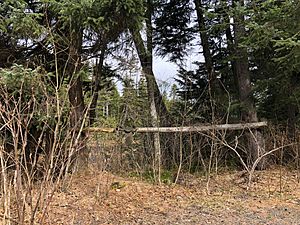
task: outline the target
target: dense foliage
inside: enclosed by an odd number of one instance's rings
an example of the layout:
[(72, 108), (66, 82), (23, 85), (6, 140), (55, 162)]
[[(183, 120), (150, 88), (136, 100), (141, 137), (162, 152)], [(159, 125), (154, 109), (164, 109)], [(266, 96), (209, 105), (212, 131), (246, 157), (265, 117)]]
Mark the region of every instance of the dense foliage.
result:
[[(299, 19), (300, 5), (298, 1), (291, 0), (277, 1), (272, 0), (262, 1), (239, 1), (173, 0), (156, 1), (148, 0), (82, 0), (62, 1), (24, 0), (20, 1), (10, 0), (0, 4), (0, 50), (1, 84), (9, 89), (12, 97), (17, 98), (20, 87), (26, 95), (22, 96), (22, 101), (29, 104), (33, 96), (36, 103), (42, 104), (59, 95), (64, 93), (67, 98), (63, 115), (70, 115), (69, 121), (75, 137), (83, 126), (127, 126), (192, 125), (201, 123), (216, 124), (222, 123), (257, 122), (264, 118), (281, 127), (281, 132), (287, 128), (290, 139), (295, 139), (299, 121), (300, 73), (300, 23)], [(155, 56), (163, 57), (179, 66), (171, 97), (164, 93), (160, 93), (153, 71), (152, 61)], [(257, 150), (248, 134), (241, 147), (253, 161), (259, 156), (253, 154)], [(186, 67), (185, 58), (192, 50), (199, 52), (201, 60), (195, 62), (194, 70)], [(169, 149), (162, 152), (167, 161), (173, 157), (176, 163), (179, 158), (178, 154)], [(34, 117), (41, 122), (45, 116), (40, 105)], [(191, 148), (190, 138), (183, 137), (184, 147)], [(140, 81), (133, 81), (132, 76), (141, 74), (140, 65), (143, 73)], [(123, 87), (122, 94), (114, 82), (120, 80)], [(261, 140), (262, 135), (258, 132), (253, 140)], [(169, 147), (170, 143), (163, 137), (161, 142)], [(120, 66), (112, 69), (116, 63)], [(6, 101), (1, 99), (2, 105)]]

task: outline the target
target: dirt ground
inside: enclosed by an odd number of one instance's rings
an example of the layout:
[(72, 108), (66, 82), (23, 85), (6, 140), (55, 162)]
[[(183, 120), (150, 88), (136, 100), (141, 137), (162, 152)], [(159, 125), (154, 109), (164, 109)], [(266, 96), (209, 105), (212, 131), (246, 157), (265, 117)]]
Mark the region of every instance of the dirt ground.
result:
[(247, 176), (241, 172), (227, 172), (212, 176), (208, 185), (204, 176), (182, 175), (179, 185), (155, 185), (137, 178), (126, 178), (103, 172), (90, 171), (83, 174), (74, 176), (70, 184), (54, 195), (48, 209), (48, 213), (43, 217), (43, 224), (72, 224), (76, 225), (125, 224), (220, 224), (300, 224), (300, 194), (297, 171), (275, 169), (262, 172), (256, 172), (250, 190), (246, 190)]

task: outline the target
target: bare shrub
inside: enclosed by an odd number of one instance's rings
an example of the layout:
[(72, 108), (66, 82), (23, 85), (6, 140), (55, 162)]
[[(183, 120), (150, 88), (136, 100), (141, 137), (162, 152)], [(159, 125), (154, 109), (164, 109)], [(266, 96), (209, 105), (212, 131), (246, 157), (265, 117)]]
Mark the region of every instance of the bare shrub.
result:
[(2, 194), (1, 203), (2, 224), (33, 224), (37, 223), (42, 224), (46, 214), (50, 206), (54, 192), (66, 181), (67, 175), (74, 168), (76, 156), (80, 150), (79, 137), (79, 132), (73, 132), (69, 124), (69, 120), (67, 91), (68, 87), (61, 86), (60, 88), (54, 87), (48, 79), (51, 76), (38, 69), (34, 70), (15, 65), (12, 69), (0, 71), (1, 75), (0, 84), (0, 151), (1, 173), (1, 190)]

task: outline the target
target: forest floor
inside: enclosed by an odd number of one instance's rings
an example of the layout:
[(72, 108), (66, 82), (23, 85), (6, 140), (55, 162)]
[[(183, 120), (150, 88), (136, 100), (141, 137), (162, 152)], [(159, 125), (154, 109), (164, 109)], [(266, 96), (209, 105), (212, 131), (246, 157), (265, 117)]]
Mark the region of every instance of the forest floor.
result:
[(204, 176), (182, 175), (177, 185), (157, 185), (144, 181), (139, 178), (120, 177), (106, 172), (91, 171), (76, 175), (72, 179), (69, 186), (54, 194), (52, 201), (48, 207), (48, 212), (43, 219), (43, 224), (75, 224), (79, 225), (122, 224), (212, 224), (300, 224), (300, 194), (297, 171), (276, 168), (271, 170), (255, 172), (251, 188), (247, 191), (247, 176), (241, 172), (225, 172), (213, 175), (208, 185)]

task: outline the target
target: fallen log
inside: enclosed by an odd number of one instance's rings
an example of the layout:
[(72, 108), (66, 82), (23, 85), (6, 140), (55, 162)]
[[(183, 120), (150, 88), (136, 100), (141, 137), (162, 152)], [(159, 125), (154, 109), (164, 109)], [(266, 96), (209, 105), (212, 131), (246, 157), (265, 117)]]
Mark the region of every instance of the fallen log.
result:
[(156, 132), (163, 133), (185, 132), (203, 132), (212, 130), (234, 130), (253, 129), (261, 127), (267, 126), (267, 122), (257, 122), (255, 123), (249, 123), (231, 124), (209, 125), (198, 126), (178, 127), (148, 127), (128, 128), (124, 129), (116, 128), (91, 127), (88, 127), (84, 129), (84, 131), (89, 132), (103, 132), (107, 133), (122, 132), (122, 131), (128, 133), (132, 132), (133, 133), (158, 133)]

